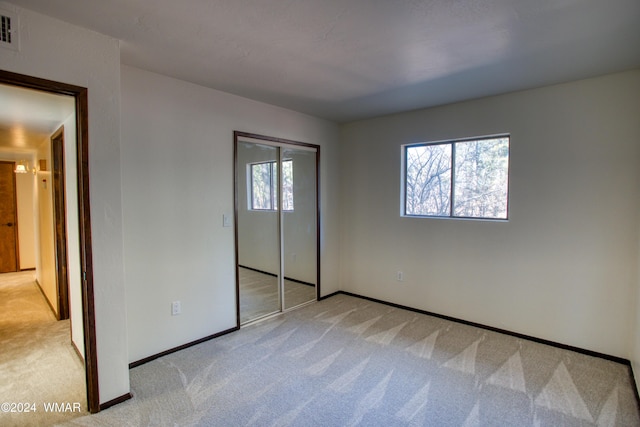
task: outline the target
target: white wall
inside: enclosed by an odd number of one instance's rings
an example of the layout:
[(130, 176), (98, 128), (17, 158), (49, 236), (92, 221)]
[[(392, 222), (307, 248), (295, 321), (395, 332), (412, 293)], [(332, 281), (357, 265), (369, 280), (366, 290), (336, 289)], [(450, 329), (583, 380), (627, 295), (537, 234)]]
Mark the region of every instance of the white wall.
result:
[[(337, 270), (338, 261), (337, 212), (337, 125), (301, 114), (122, 65), (122, 166), (125, 270), (130, 361), (135, 361), (236, 326), (234, 227), (222, 227), (223, 214), (233, 215), (233, 131), (238, 130), (321, 145), (322, 261), (322, 290), (325, 295), (338, 289)], [(171, 317), (170, 302), (181, 300), (182, 315)]]
[(315, 224), (316, 210), (315, 176), (316, 172), (315, 163), (315, 157), (313, 152), (292, 149), (284, 151), (285, 158), (291, 159), (293, 167), (293, 201), (294, 207), (293, 211), (283, 211), (283, 249), (284, 277), (308, 283), (316, 283), (316, 229)]
[(36, 278), (40, 287), (50, 306), (57, 316), (59, 310), (57, 292), (55, 239), (54, 228), (52, 189), (51, 156), (51, 141), (46, 139), (41, 142), (35, 158), (45, 160), (48, 166), (46, 171), (38, 171), (35, 184), (36, 226), (37, 255), (36, 260)]
[(78, 200), (76, 196), (78, 192), (77, 179), (77, 159), (76, 116), (74, 112), (63, 124), (64, 128), (65, 154), (65, 181), (66, 203), (66, 221), (68, 278), (70, 307), (71, 335), (74, 344), (82, 356), (84, 356), (84, 331), (82, 307), (81, 278), (81, 266), (79, 240)]
[[(640, 69), (620, 74), (351, 123), (341, 127), (341, 191), (341, 289), (376, 298), (629, 359), (631, 350), (628, 339), (633, 321), (632, 288), (637, 285), (640, 130)], [(492, 222), (400, 217), (400, 144), (504, 133), (511, 133), (510, 222)], [(396, 282), (395, 271), (404, 270), (405, 282)]]
[(122, 249), (122, 221), (120, 163), (120, 72), (119, 45), (117, 40), (23, 9), (8, 5), (19, 13), (20, 25), (20, 51), (16, 52), (6, 49), (0, 49), (0, 69), (80, 86), (88, 88), (89, 132), (89, 160), (94, 278), (98, 370), (100, 398), (102, 404), (129, 392), (129, 382)]
[(237, 156), (237, 162), (239, 166), (237, 188), (238, 186), (238, 262), (241, 266), (255, 269), (273, 274), (279, 274), (280, 266), (279, 257), (279, 218), (277, 212), (249, 210), (250, 203), (248, 199), (250, 197), (247, 185), (249, 180), (246, 168), (248, 164), (257, 162), (274, 161), (278, 159), (278, 152), (276, 147), (254, 146), (243, 142), (238, 145)]
[(20, 269), (22, 270), (35, 268), (35, 230), (34, 207), (34, 175), (30, 173), (28, 174), (16, 174), (16, 188), (18, 216), (19, 253)]

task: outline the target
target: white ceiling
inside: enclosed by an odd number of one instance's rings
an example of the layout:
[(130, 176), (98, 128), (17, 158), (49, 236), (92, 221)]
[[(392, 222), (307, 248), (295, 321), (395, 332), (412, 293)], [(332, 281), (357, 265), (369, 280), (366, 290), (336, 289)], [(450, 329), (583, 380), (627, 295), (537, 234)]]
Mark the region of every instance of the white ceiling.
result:
[(15, 0), (17, 5), (120, 39), (122, 63), (339, 122), (347, 121), (567, 81), (640, 67), (640, 0), (210, 0), (188, 1), (162, 0)]
[(0, 84), (0, 153), (13, 152), (34, 152), (41, 143), (49, 138), (65, 120), (75, 113), (75, 100), (72, 96), (55, 95), (39, 91)]

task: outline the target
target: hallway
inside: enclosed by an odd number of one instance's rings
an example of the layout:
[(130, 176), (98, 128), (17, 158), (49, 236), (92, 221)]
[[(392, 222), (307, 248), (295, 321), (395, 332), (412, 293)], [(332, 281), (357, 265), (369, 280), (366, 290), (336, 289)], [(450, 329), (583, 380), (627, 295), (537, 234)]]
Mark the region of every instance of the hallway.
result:
[[(35, 271), (0, 274), (0, 379), (0, 401), (3, 405), (0, 414), (0, 425), (31, 426), (47, 426), (87, 414), (85, 377), (83, 363), (70, 341), (70, 327), (69, 320), (57, 321), (35, 281)], [(16, 403), (12, 408), (5, 403)], [(57, 403), (57, 408), (46, 407)]]

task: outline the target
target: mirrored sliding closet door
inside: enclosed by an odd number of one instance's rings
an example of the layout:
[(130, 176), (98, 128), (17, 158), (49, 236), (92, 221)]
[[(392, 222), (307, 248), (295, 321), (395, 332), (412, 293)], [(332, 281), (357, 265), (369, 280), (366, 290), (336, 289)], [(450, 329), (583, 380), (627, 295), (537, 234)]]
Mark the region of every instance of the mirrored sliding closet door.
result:
[(319, 147), (312, 145), (235, 131), (235, 184), (238, 321), (241, 325), (317, 300), (319, 286), (318, 219), (318, 163)]

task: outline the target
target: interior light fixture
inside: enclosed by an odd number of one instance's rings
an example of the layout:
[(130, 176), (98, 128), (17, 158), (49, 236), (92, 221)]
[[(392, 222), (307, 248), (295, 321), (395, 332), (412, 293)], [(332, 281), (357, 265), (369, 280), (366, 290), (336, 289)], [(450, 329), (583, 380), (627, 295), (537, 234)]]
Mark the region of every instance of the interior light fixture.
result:
[(16, 173), (25, 173), (29, 172), (29, 165), (28, 161), (24, 160), (20, 160), (16, 165), (16, 167), (14, 171)]

